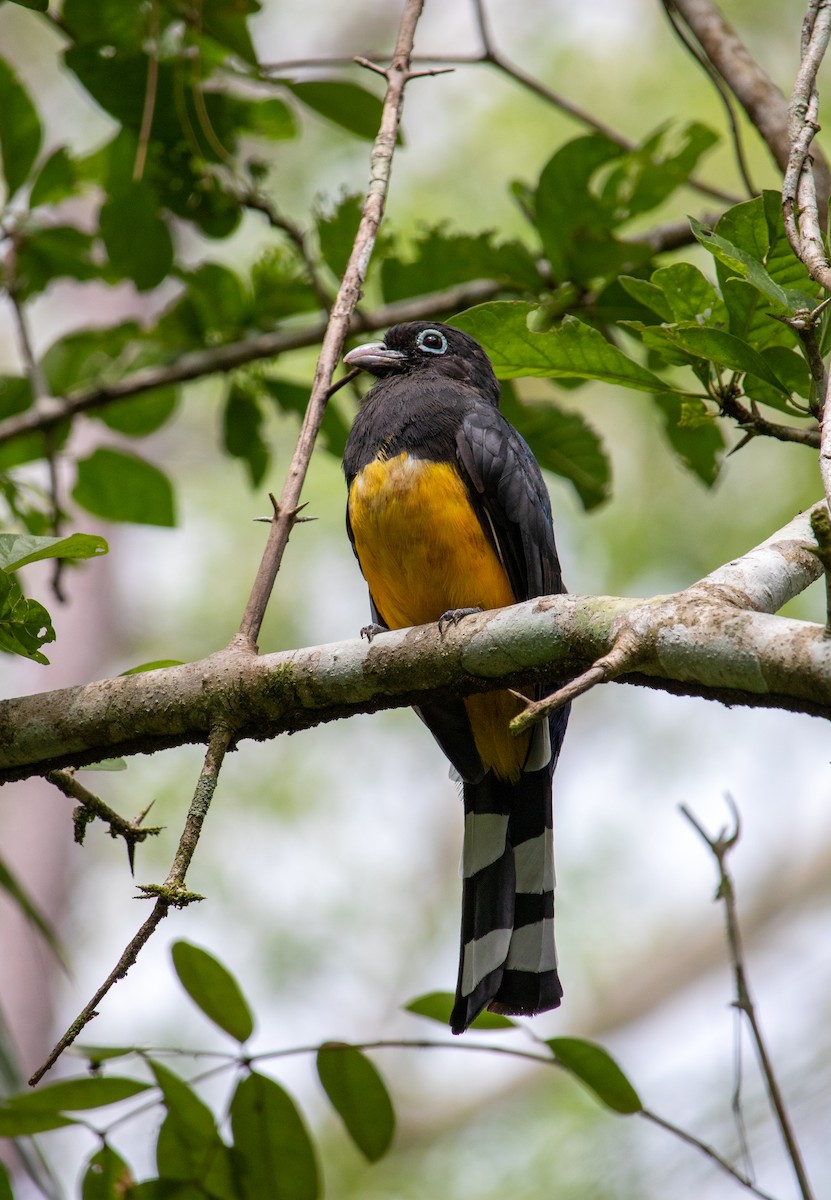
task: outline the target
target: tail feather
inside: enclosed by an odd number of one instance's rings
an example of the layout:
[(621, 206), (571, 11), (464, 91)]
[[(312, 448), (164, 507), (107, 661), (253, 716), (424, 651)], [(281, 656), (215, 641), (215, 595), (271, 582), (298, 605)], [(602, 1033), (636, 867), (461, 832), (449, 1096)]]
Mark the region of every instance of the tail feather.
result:
[(559, 1006), (562, 991), (557, 973), (553, 926), (554, 880), (551, 805), (551, 765), (523, 774), (517, 782), (500, 781), (490, 772), (480, 782), (464, 784), (465, 834), (463, 861), (462, 942), (456, 998), (450, 1024), (454, 1033), (462, 1033), (486, 1006), (501, 1013), (531, 1014)]

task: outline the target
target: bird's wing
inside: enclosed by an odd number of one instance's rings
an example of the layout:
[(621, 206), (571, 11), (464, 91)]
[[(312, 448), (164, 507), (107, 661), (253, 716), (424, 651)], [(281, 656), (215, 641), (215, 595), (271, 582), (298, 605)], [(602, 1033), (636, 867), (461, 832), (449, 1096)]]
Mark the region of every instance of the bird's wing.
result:
[(458, 461), (487, 534), (493, 542), (508, 577), (517, 601), (564, 591), (555, 542), (550, 502), (538, 465), (524, 439), (493, 406), (477, 403), (465, 415), (456, 437)]

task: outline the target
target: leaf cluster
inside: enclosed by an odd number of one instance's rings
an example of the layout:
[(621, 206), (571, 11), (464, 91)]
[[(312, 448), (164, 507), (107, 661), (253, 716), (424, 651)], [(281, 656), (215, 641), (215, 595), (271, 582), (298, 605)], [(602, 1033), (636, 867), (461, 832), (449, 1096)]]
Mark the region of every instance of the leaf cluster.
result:
[[(196, 945), (181, 940), (172, 945), (172, 963), (182, 986), (199, 1011), (238, 1045), (236, 1053), (191, 1082), (161, 1060), (163, 1052), (150, 1052), (133, 1046), (85, 1047), (82, 1052), (92, 1072), (8, 1098), (0, 1107), (0, 1135), (16, 1140), (82, 1123), (96, 1132), (98, 1145), (85, 1166), (82, 1193), (86, 1200), (146, 1200), (171, 1194), (193, 1200), (260, 1200), (265, 1195), (287, 1200), (317, 1200), (323, 1193), (320, 1153), (296, 1100), (282, 1084), (256, 1067), (262, 1060), (300, 1053), (313, 1054), (318, 1081), (353, 1145), (368, 1163), (378, 1162), (392, 1146), (396, 1122), (393, 1100), (381, 1075), (363, 1047), (337, 1042), (274, 1054), (252, 1055), (246, 1048), (256, 1029), (253, 1013), (236, 979), (215, 957)], [(608, 1110), (626, 1116), (642, 1111), (641, 1100), (619, 1066), (599, 1045), (576, 1038), (555, 1038), (539, 1044), (533, 1054), (517, 1049), (517, 1055), (560, 1068), (581, 1082)], [(136, 1182), (132, 1169), (113, 1146), (113, 1131), (133, 1114), (146, 1112), (148, 1105), (159, 1112), (154, 1176)], [(222, 1071), (232, 1080), (222, 1112), (218, 1116), (201, 1097), (195, 1084)], [(450, 994), (432, 993), (408, 1004), (409, 1011), (446, 1025), (452, 1004)], [(518, 1021), (485, 1013), (474, 1022), (474, 1029), (492, 1032), (521, 1031)], [(142, 1077), (106, 1074), (106, 1066), (135, 1057)], [(90, 1114), (117, 1104), (121, 1106), (109, 1122), (102, 1115), (94, 1125)], [(9, 1181), (0, 1167), (0, 1195), (11, 1195)], [(127, 1109), (124, 1102), (141, 1098), (138, 1107)], [(486, 1054), (491, 1046), (467, 1046)]]

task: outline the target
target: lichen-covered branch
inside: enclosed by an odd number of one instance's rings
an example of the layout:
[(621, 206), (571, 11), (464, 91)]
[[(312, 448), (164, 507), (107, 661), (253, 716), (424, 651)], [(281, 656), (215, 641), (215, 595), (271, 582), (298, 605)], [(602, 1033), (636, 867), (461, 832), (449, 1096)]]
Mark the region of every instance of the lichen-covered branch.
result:
[(624, 681), (746, 705), (785, 708), (831, 718), (831, 643), (824, 626), (771, 615), (822, 573), (808, 511), (752, 551), (677, 594), (648, 600), (604, 597), (554, 596), (466, 618), (441, 636), (434, 624), (380, 635), (369, 644), (361, 639), (256, 657), (232, 646), (196, 663), (0, 702), (0, 780), (24, 777), (67, 765), (81, 765), (109, 755), (154, 751), (189, 742), (206, 742), (219, 716), (228, 724), (234, 742), (244, 738), (264, 739), (359, 713), (404, 706), (443, 694), (473, 692), (543, 680), (557, 683), (581, 673), (613, 649), (625, 627), (637, 642)]

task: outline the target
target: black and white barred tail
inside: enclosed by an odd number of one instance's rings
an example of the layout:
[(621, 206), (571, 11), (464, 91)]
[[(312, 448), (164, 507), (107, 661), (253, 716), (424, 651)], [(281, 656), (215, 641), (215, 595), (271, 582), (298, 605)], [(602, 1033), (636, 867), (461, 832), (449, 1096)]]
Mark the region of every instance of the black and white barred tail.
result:
[(462, 938), (459, 972), (451, 1029), (461, 1034), (485, 1007), (499, 1013), (532, 1015), (558, 1006), (563, 993), (558, 976), (554, 934), (554, 876), (551, 763), (540, 769), (524, 773), (517, 782), (501, 781), (490, 772), (479, 782), (463, 784), (465, 827), (463, 857)]

